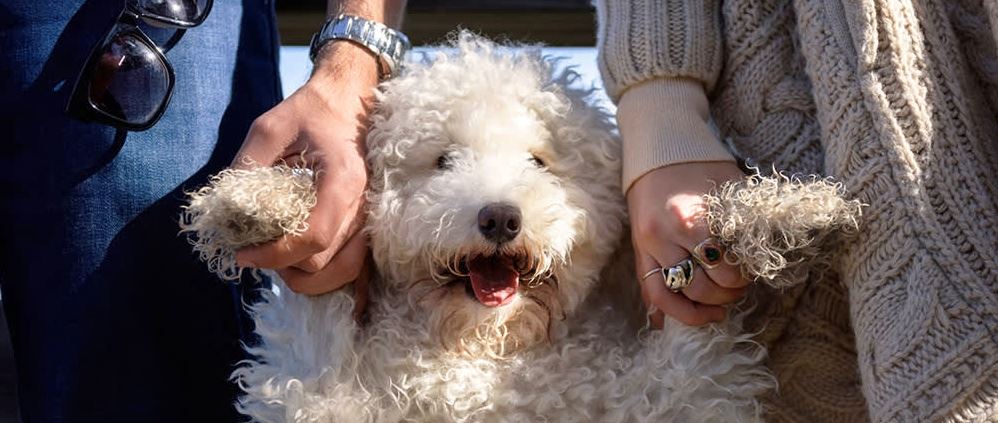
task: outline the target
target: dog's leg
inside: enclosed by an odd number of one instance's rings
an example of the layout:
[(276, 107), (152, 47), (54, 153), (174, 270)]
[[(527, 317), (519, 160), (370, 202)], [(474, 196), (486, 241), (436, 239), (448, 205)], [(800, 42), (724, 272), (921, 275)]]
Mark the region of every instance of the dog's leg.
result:
[(336, 421), (336, 416), (350, 415), (353, 421), (363, 421), (362, 414), (351, 414), (349, 410), (360, 410), (364, 400), (354, 391), (353, 370), (356, 366), (355, 342), (357, 327), (352, 314), (354, 301), (350, 295), (340, 292), (317, 296), (300, 295), (289, 291), (279, 279), (275, 281), (275, 291), (264, 291), (262, 301), (252, 306), (256, 332), (260, 338), (260, 345), (248, 346), (247, 351), (255, 357), (243, 362), (232, 376), (246, 393), (237, 404), (241, 412), (260, 422), (298, 421), (303, 415), (323, 421)]

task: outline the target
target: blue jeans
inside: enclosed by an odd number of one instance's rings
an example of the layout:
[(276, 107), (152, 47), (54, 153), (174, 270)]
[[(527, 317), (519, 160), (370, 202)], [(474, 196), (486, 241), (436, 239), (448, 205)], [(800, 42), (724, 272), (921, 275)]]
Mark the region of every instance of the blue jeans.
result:
[[(161, 121), (147, 132), (130, 133), (69, 118), (63, 111), (78, 73), (95, 43), (103, 36), (123, 6), (123, 0), (4, 0), (0, 5), (0, 286), (16, 357), (22, 418), (27, 422), (219, 422), (239, 420), (232, 404), (238, 390), (227, 378), (243, 354), (240, 343), (247, 340), (252, 327), (241, 305), (250, 300), (252, 283), (227, 284), (207, 272), (178, 232), (177, 219), (185, 192), (204, 183), (207, 176), (230, 164), (253, 119), (281, 100), (277, 63), (278, 46), (272, 0), (218, 0), (204, 25), (189, 30), (166, 55), (175, 68), (177, 81), (171, 104)], [(163, 29), (153, 39), (169, 38)]]

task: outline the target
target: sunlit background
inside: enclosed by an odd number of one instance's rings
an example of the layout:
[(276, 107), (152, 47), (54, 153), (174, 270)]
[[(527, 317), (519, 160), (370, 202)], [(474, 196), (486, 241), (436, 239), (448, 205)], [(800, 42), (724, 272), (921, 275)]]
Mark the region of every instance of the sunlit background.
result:
[[(495, 1), (467, 0), (413, 0), (409, 2), (402, 30), (416, 47), (415, 54), (426, 53), (430, 46), (444, 42), (448, 33), (458, 28), (465, 28), (494, 39), (520, 43), (543, 44), (547, 55), (560, 58), (559, 67), (572, 66), (582, 77), (578, 83), (586, 87), (601, 86), (595, 60), (595, 14), (590, 2), (585, 0), (545, 0), (535, 1), (517, 0)], [(307, 80), (311, 67), (308, 60), (307, 47), (312, 35), (325, 19), (325, 8), (315, 0), (286, 0), (278, 2), (278, 17), (283, 47), (281, 51), (281, 69), (284, 92), (286, 96)], [(609, 103), (601, 94), (596, 100), (606, 107)]]

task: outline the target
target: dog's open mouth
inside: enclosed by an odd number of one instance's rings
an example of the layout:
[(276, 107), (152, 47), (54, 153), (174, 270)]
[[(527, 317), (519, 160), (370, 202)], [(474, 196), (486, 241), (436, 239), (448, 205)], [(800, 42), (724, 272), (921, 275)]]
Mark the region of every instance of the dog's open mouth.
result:
[(485, 255), (479, 254), (455, 260), (452, 265), (441, 269), (439, 275), (449, 279), (447, 285), (464, 284), (467, 294), (486, 307), (500, 307), (512, 302), (521, 286), (528, 288), (535, 288), (545, 283), (555, 283), (555, 278), (547, 271), (543, 271), (538, 268), (539, 263), (526, 254), (499, 254)]
[(496, 256), (477, 256), (467, 262), (471, 291), (480, 303), (488, 307), (497, 307), (507, 304), (513, 300), (519, 285), (520, 273), (517, 268), (512, 257), (495, 255)]

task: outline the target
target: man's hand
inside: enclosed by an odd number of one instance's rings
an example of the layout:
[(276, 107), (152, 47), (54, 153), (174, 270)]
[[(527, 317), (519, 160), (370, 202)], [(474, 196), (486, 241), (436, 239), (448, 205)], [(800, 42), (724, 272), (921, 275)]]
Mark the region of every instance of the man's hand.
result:
[(333, 42), (323, 48), (314, 73), (307, 83), (285, 100), (255, 120), (232, 166), (238, 168), (272, 165), (282, 160), (293, 163), (303, 160), (316, 171), (317, 202), (308, 220), (308, 230), (299, 236), (286, 236), (272, 242), (239, 250), (236, 255), (237, 262), (244, 267), (275, 269), (292, 291), (315, 295), (333, 291), (361, 277), (368, 251), (366, 239), (362, 233), (367, 175), (364, 143), (371, 98), (377, 82), (378, 68), (375, 56), (360, 47), (348, 42)]
[[(725, 181), (741, 179), (745, 176), (735, 164), (728, 162), (706, 162), (671, 165), (654, 170), (642, 176), (632, 185), (627, 194), (635, 256), (636, 271), (639, 278), (650, 270), (659, 267), (668, 268), (689, 257), (695, 246), (711, 235), (700, 214), (703, 209), (702, 195)], [(739, 269), (720, 260), (719, 266), (709, 270), (699, 265), (693, 274), (692, 284), (676, 294), (667, 289), (660, 273), (639, 281), (645, 305), (658, 310), (650, 316), (652, 327), (661, 328), (663, 324), (663, 313), (689, 325), (702, 325), (724, 319), (726, 312), (722, 306), (740, 299), (745, 293), (749, 281), (742, 276)]]

